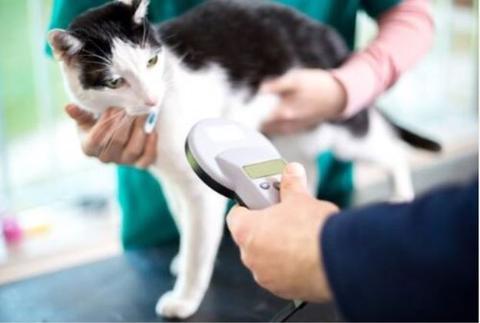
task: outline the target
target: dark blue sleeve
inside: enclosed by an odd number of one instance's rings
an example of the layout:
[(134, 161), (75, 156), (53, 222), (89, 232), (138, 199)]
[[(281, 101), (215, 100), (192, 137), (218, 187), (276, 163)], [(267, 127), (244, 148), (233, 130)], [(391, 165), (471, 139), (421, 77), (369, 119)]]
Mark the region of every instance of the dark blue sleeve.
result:
[(451, 187), (441, 189), (419, 198), (414, 203), (397, 205), (382, 204), (361, 209), (342, 212), (328, 219), (322, 231), (321, 240), (322, 255), (329, 282), (339, 308), (345, 319), (356, 321), (477, 321), (478, 317), (478, 181), (466, 187)]

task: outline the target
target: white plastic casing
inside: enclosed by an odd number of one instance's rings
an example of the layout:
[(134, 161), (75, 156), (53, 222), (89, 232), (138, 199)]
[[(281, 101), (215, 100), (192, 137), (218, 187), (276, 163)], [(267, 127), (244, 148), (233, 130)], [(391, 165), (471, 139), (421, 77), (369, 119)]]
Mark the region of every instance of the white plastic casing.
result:
[[(247, 207), (251, 209), (261, 209), (279, 202), (279, 185), (281, 177), (280, 172), (263, 177), (253, 179), (244, 171), (244, 166), (255, 164), (267, 161), (282, 159), (275, 147), (265, 136), (255, 130), (225, 119), (206, 119), (197, 123), (191, 130), (187, 138), (186, 147), (189, 161), (196, 172), (205, 183), (217, 191), (229, 197), (234, 197)], [(219, 186), (235, 194), (228, 194), (222, 189), (218, 190)]]

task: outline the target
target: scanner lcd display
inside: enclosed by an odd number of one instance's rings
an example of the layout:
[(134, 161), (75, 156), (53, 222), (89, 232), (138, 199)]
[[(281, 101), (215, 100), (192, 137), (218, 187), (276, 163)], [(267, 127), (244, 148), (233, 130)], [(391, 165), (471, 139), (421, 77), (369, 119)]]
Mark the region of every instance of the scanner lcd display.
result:
[(251, 179), (255, 179), (279, 174), (282, 172), (286, 164), (284, 160), (280, 159), (274, 159), (276, 160), (271, 160), (254, 164), (243, 166), (245, 172)]

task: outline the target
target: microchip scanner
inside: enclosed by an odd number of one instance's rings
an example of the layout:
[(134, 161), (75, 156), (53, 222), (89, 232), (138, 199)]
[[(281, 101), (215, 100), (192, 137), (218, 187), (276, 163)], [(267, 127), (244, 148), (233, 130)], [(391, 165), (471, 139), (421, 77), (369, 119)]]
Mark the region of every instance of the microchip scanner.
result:
[[(251, 209), (263, 209), (279, 202), (280, 198), (279, 192), (280, 188), (281, 174), (286, 163), (271, 142), (263, 135), (257, 131), (235, 122), (220, 118), (201, 120), (192, 127), (186, 139), (185, 148), (188, 162), (203, 182), (220, 194), (235, 200), (241, 205)], [(274, 321), (285, 321), (299, 309), (303, 307), (306, 303), (300, 300), (295, 300), (275, 316)]]
[(286, 164), (276, 149), (268, 139), (260, 133), (237, 123), (223, 119), (206, 119), (199, 122), (191, 129), (186, 142), (186, 151), (188, 162), (199, 177), (210, 187), (224, 196), (235, 199), (242, 205), (252, 209), (262, 209), (279, 202), (279, 188), (282, 171)]

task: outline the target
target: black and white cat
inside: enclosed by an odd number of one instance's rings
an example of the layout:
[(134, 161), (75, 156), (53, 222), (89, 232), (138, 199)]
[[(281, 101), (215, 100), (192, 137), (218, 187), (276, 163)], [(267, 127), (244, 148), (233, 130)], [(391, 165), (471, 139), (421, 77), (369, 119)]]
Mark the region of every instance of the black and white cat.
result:
[[(184, 150), (185, 138), (192, 125), (202, 119), (212, 117), (229, 118), (257, 128), (276, 105), (279, 98), (258, 92), (259, 85), (264, 80), (284, 74), (296, 68), (318, 68), (327, 69), (339, 66), (349, 56), (349, 51), (339, 36), (332, 30), (286, 7), (263, 1), (215, 0), (205, 2), (184, 15), (156, 26), (150, 24), (146, 17), (149, 0), (118, 0), (87, 12), (75, 19), (67, 30), (54, 30), (49, 33), (49, 41), (60, 64), (71, 100), (82, 108), (98, 115), (111, 106), (124, 108), (128, 115), (143, 115), (154, 109), (159, 109), (157, 161), (149, 168), (161, 180), (181, 235), (180, 251), (170, 267), (177, 277), (174, 289), (161, 296), (156, 308), (158, 314), (169, 317), (186, 318), (196, 311), (208, 287), (224, 225), (225, 199), (202, 184), (186, 162)], [(392, 177), (394, 197), (398, 200), (411, 200), (414, 194), (406, 158), (398, 137), (432, 151), (439, 148), (435, 143), (392, 125), (374, 109), (369, 109), (343, 122), (325, 123), (313, 130), (299, 134), (272, 138), (282, 155), (288, 160), (301, 162), (306, 168), (312, 192), (322, 175), (317, 173), (315, 158), (321, 151), (330, 149), (339, 157), (346, 160), (360, 160), (372, 162), (386, 169)]]

